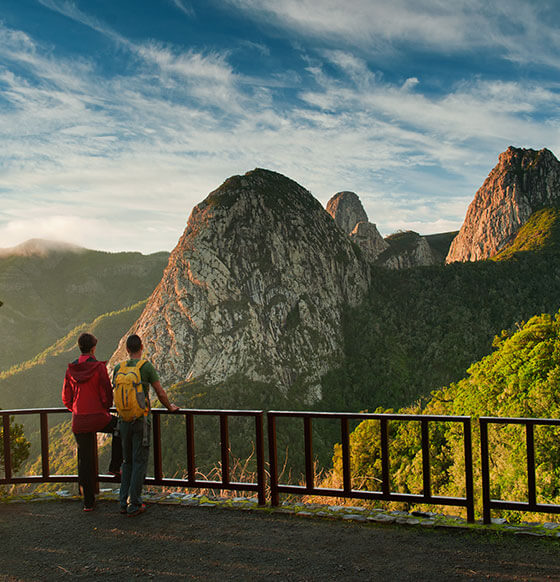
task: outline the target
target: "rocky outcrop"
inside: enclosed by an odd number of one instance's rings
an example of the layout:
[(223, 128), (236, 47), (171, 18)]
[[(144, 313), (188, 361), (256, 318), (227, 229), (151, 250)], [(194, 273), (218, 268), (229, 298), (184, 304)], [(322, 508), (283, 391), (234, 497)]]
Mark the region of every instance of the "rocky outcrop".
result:
[(368, 222), (358, 222), (350, 234), (350, 237), (352, 241), (359, 245), (368, 261), (373, 262), (385, 250), (390, 246), (388, 244), (383, 238), (377, 229), (375, 224)]
[[(164, 383), (168, 385), (188, 379), (195, 379), (212, 386), (240, 374), (249, 379), (273, 384), (284, 393), (297, 383), (302, 401), (313, 401), (320, 397), (320, 377), (342, 359), (342, 314), (344, 306), (359, 304), (368, 288), (368, 267), (356, 251), (348, 236), (344, 235), (321, 205), (308, 191), (282, 175), (258, 168), (242, 176), (232, 177), (193, 209), (184, 233), (172, 254), (162, 279), (132, 330), (143, 338), (147, 355), (160, 371)], [(110, 364), (125, 356), (123, 338)]]
[(328, 201), (326, 208), (327, 212), (332, 216), (336, 223), (346, 234), (350, 235), (354, 230), (357, 224), (361, 222), (368, 222), (368, 217), (357, 194), (349, 191), (344, 191), (336, 194)]
[(366, 259), (372, 263), (388, 246), (378, 231), (376, 225), (368, 221), (368, 217), (359, 198), (354, 192), (345, 191), (335, 194), (328, 202), (326, 208), (327, 212), (332, 216), (336, 223), (362, 250)]
[(399, 232), (389, 236), (385, 239), (388, 243), (388, 249), (380, 255), (376, 262), (377, 265), (392, 269), (405, 269), (413, 267), (434, 265), (442, 263), (442, 259), (438, 257), (428, 242), (426, 238), (413, 231), (406, 231), (404, 232)]
[(534, 212), (546, 206), (552, 206), (560, 204), (560, 164), (554, 155), (547, 149), (537, 150), (509, 147), (499, 158), (498, 164), (492, 170), (469, 207), (464, 222), (447, 255), (446, 262), (463, 261), (474, 261), (489, 258), (505, 248), (514, 238), (519, 229)]

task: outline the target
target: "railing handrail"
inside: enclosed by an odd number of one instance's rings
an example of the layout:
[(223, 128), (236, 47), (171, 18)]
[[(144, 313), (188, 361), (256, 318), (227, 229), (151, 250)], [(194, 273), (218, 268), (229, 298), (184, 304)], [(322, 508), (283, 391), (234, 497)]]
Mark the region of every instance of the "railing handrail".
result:
[(361, 413), (347, 412), (291, 411), (284, 411), (272, 410), (267, 412), (268, 415), (273, 415), (278, 417), (325, 418), (372, 419), (378, 419), (385, 418), (393, 420), (403, 420), (420, 421), (424, 419), (432, 421), (471, 421), (472, 417), (468, 416), (438, 415), (412, 414), (388, 413), (373, 413), (365, 412)]
[[(180, 408), (177, 413), (189, 412), (202, 415), (206, 414), (211, 415), (222, 414), (239, 415), (237, 416), (261, 414), (265, 412), (263, 410), (225, 409), (186, 409)], [(11, 415), (44, 413), (68, 413), (72, 411), (64, 407), (49, 407), (47, 408), (15, 409), (0, 409), (0, 414), (7, 414)], [(158, 414), (162, 413), (175, 414), (164, 408), (155, 407), (151, 408), (151, 412)], [(116, 413), (116, 410), (113, 406), (109, 411)]]

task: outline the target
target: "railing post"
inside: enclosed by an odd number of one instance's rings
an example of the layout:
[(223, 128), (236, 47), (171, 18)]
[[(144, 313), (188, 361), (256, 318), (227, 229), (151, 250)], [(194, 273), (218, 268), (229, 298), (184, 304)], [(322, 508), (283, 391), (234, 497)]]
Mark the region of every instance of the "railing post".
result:
[(49, 463), (49, 443), (48, 422), (48, 418), (47, 413), (41, 411), (40, 416), (40, 424), (41, 446), (41, 453), (42, 475), (45, 479), (49, 477), (50, 470)]
[(256, 441), (257, 470), (258, 502), (259, 505), (266, 505), (266, 478), (264, 456), (264, 439), (263, 416), (263, 412), (261, 412), (255, 417)]
[(525, 422), (526, 436), (526, 445), (527, 473), (528, 495), (528, 501), (530, 505), (535, 506), (536, 504), (536, 487), (535, 464), (534, 441), (534, 425), (530, 422)]
[(279, 505), (278, 480), (277, 455), (276, 426), (276, 418), (272, 413), (267, 413), (268, 440), (269, 448), (270, 485), (271, 491), (271, 506), (275, 507)]
[(314, 479), (313, 456), (312, 429), (312, 421), (311, 417), (305, 416), (304, 420), (305, 459), (306, 488), (311, 491), (315, 486)]
[(4, 477), (5, 481), (9, 483), (12, 477), (11, 448), (10, 439), (11, 438), (10, 431), (10, 419), (9, 414), (3, 414), (3, 435), (4, 457)]
[(488, 424), (483, 418), (479, 418), (481, 457), (481, 469), (482, 491), (483, 515), (483, 524), (491, 524), (490, 496), (489, 467), (488, 442)]
[(429, 428), (428, 420), (423, 418), (421, 420), (421, 432), (422, 454), (423, 484), (423, 494), (427, 502), (430, 502), (431, 498), (431, 481), (430, 458)]
[(161, 436), (161, 429), (160, 414), (156, 413), (152, 414), (153, 424), (153, 441), (154, 439), (153, 448), (154, 474), (155, 482), (161, 481), (163, 476), (162, 469), (162, 459)]
[(389, 472), (390, 470), (389, 461), (389, 446), (388, 423), (388, 418), (380, 418), (381, 448), (382, 481), (382, 492), (389, 500), (390, 490), (390, 476)]
[(193, 486), (196, 479), (195, 449), (194, 432), (194, 416), (192, 412), (188, 412), (185, 414), (186, 430), (187, 460), (187, 481), (190, 486)]
[(467, 521), (473, 524), (475, 520), (474, 503), (474, 492), (473, 469), (472, 440), (471, 423), (470, 417), (463, 422), (465, 474), (465, 493), (466, 501)]
[(228, 419), (227, 414), (220, 414), (220, 431), (221, 453), (221, 463), (222, 483), (226, 485), (230, 483), (229, 475), (230, 471), (229, 454), (229, 442)]
[(341, 437), (342, 459), (343, 481), (343, 489), (345, 494), (349, 494), (352, 488), (351, 479), (350, 455), (349, 434), (349, 430), (348, 419), (345, 417), (341, 417)]

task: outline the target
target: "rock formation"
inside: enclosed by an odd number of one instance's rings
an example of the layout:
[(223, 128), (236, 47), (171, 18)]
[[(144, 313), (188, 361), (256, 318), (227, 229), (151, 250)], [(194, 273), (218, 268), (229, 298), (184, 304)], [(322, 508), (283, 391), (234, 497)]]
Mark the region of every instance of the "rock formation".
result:
[(372, 262), (385, 250), (390, 246), (388, 244), (383, 238), (377, 229), (375, 224), (368, 222), (358, 222), (350, 234), (350, 239), (359, 245), (368, 261)]
[(520, 228), (534, 212), (546, 206), (558, 205), (560, 201), (560, 163), (548, 149), (537, 150), (509, 147), (499, 158), (498, 164), (492, 170), (467, 210), (465, 220), (449, 251), (446, 262), (463, 261), (474, 261), (488, 258), (496, 254), (511, 242)]
[[(369, 273), (367, 265), (321, 205), (308, 191), (282, 175), (267, 170), (257, 169), (242, 176), (233, 176), (192, 210), (185, 232), (172, 253), (162, 279), (132, 330), (143, 338), (147, 355), (159, 370), (165, 385), (194, 378), (208, 385), (218, 384), (235, 374), (274, 385), (284, 393), (296, 383), (302, 389), (301, 400), (309, 402), (320, 398), (320, 377), (342, 359), (342, 314), (344, 306), (359, 304), (367, 290)], [(124, 337), (109, 364), (113, 364), (125, 356)]]
[(349, 191), (345, 191), (335, 194), (328, 202), (326, 208), (327, 212), (332, 216), (336, 223), (347, 235), (351, 234), (358, 223), (363, 222), (368, 222), (368, 217), (357, 194)]
[(368, 217), (364, 209), (358, 196), (354, 192), (344, 191), (336, 194), (328, 201), (326, 208), (327, 212), (332, 216), (336, 223), (355, 243), (359, 245), (368, 261), (372, 262), (389, 246), (384, 240), (377, 229), (376, 225), (368, 221)]
[(406, 231), (404, 232), (398, 232), (389, 236), (385, 239), (388, 243), (388, 249), (378, 257), (376, 264), (391, 269), (405, 269), (413, 267), (442, 264), (442, 257), (439, 258), (430, 245), (426, 238), (413, 231)]

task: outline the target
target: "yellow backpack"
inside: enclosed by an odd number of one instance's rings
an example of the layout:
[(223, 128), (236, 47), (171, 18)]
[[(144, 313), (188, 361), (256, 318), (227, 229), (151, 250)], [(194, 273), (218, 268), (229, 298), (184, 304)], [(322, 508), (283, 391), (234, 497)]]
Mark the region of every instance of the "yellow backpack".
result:
[(128, 422), (147, 415), (149, 411), (149, 402), (144, 392), (140, 370), (147, 360), (140, 360), (134, 365), (129, 366), (127, 361), (121, 362), (113, 380), (114, 394), (114, 401), (119, 417)]

